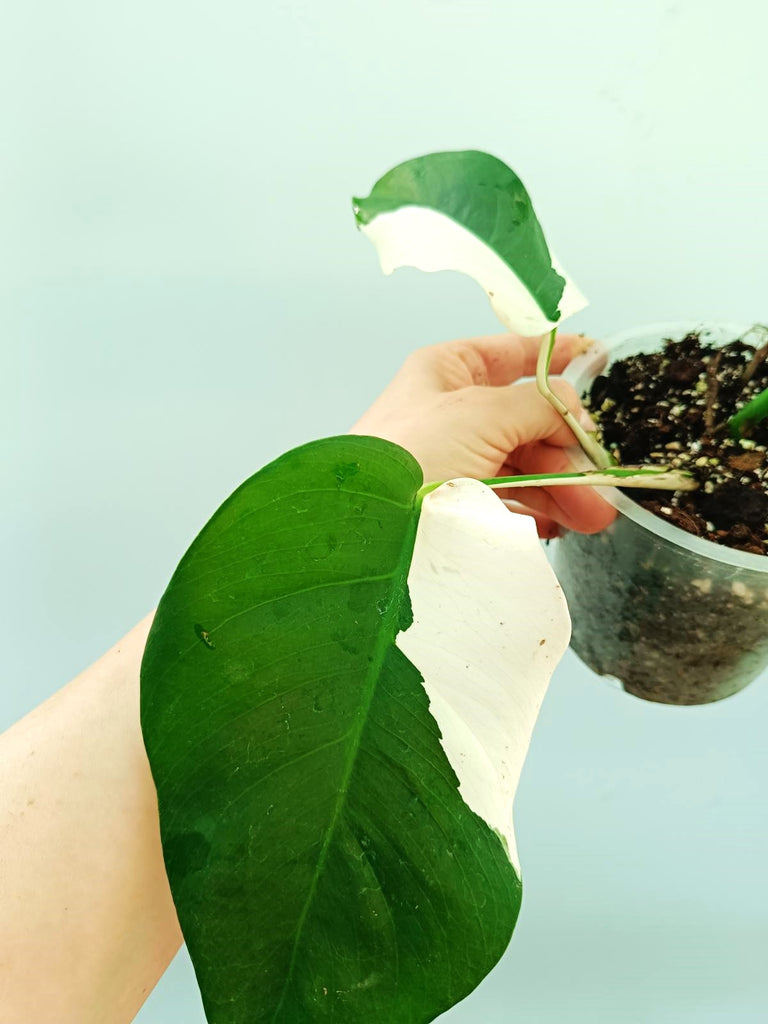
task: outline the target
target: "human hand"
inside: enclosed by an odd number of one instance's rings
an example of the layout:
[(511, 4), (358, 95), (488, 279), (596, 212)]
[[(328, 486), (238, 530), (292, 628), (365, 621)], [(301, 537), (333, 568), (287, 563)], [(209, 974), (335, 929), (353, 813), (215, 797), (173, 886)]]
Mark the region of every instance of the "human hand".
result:
[[(411, 452), (421, 465), (426, 483), (460, 477), (482, 479), (520, 474), (565, 472), (572, 467), (567, 449), (577, 444), (572, 433), (552, 406), (538, 393), (534, 382), (518, 380), (534, 374), (541, 339), (505, 334), (449, 342), (419, 349), (411, 355), (380, 397), (352, 428), (351, 433), (378, 436), (394, 442)], [(558, 524), (584, 533), (596, 532), (611, 523), (616, 512), (594, 489), (581, 485), (572, 487), (509, 489), (497, 492), (505, 499), (517, 502), (536, 519), (541, 536), (556, 536)], [(561, 372), (573, 357), (584, 348), (584, 341), (576, 335), (559, 335), (551, 361), (552, 373)], [(575, 391), (566, 381), (551, 380), (552, 387), (573, 413), (586, 417)]]

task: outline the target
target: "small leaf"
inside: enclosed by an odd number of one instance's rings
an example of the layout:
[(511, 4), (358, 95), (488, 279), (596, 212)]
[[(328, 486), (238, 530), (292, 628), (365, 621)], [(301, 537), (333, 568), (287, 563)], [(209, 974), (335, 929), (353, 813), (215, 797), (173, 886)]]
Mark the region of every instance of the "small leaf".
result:
[(163, 850), (173, 896), (211, 1024), (381, 1021), (390, 1024), (428, 1022), (469, 993), (501, 956), (517, 919), (521, 890), (512, 829), (511, 802), (543, 692), (568, 639), (568, 616), (530, 519), (509, 514), (493, 493), (475, 480), (450, 483), (421, 499), (419, 466), (404, 450), (381, 440), (348, 437), (319, 441), (289, 453), (249, 479), (222, 505), (182, 559), (158, 608), (142, 664), (141, 723), (158, 795)]
[(768, 417), (768, 389), (764, 389), (754, 397), (729, 419), (728, 424), (730, 436), (736, 439), (743, 437), (748, 437), (752, 429)]
[(550, 253), (528, 193), (517, 175), (499, 159), (479, 151), (434, 153), (402, 163), (378, 180), (368, 198), (353, 199), (356, 222), (376, 245), (385, 274), (407, 264), (428, 271), (451, 269), (471, 275), (487, 293), (495, 311), (506, 327), (526, 335), (543, 334), (559, 321), (587, 304), (577, 288), (560, 273)]

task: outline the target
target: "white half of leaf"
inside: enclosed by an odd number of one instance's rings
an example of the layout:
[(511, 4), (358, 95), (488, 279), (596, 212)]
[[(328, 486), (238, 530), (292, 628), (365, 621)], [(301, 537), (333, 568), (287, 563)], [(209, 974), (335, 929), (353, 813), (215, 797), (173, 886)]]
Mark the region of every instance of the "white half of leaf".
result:
[(548, 332), (566, 317), (584, 308), (588, 302), (553, 257), (553, 266), (566, 282), (559, 306), (561, 320), (556, 324), (548, 320), (524, 284), (491, 247), (450, 217), (426, 207), (406, 206), (392, 212), (380, 214), (360, 228), (376, 246), (383, 272), (388, 275), (400, 266), (413, 266), (424, 271), (455, 270), (466, 274), (476, 280), (488, 295), (495, 313), (507, 328), (524, 336), (536, 336)]
[(534, 727), (551, 675), (569, 644), (570, 620), (564, 596), (546, 559), (532, 517), (511, 513), (489, 488), (475, 480), (461, 479), (443, 485), (424, 498), (408, 581), (414, 617), (412, 627), (398, 635), (397, 645), (421, 672), (430, 702), (430, 710), (440, 728), (444, 751), (459, 780), (459, 791), (466, 804), (504, 839), (511, 862), (519, 869), (512, 815), (513, 800)]

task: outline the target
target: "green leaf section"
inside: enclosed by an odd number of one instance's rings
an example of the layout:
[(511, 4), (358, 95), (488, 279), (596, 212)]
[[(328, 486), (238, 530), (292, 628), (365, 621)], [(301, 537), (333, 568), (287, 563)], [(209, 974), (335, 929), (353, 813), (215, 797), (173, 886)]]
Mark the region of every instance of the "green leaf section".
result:
[(223, 504), (185, 554), (158, 608), (141, 669), (141, 725), (157, 790), (164, 856), (176, 907), (211, 1024), (333, 1022), (427, 1022), (468, 994), (501, 956), (512, 933), (520, 903), (521, 885), (498, 836), (463, 803), (418, 672), (395, 645), (395, 635), (411, 621), (407, 581), (418, 518), (421, 473), (415, 461), (399, 447), (373, 438), (347, 437), (318, 441), (287, 454), (248, 480)]
[(498, 158), (480, 151), (456, 151), (431, 154), (403, 162), (379, 179), (368, 197), (353, 199), (356, 220), (365, 226), (379, 215), (413, 205), (429, 208), (451, 218), (486, 244), (501, 258), (525, 285), (548, 320), (555, 322), (560, 318), (558, 307), (566, 281), (554, 270), (548, 247), (528, 193), (518, 176)]
[(749, 435), (752, 429), (768, 417), (768, 388), (754, 396), (748, 403), (729, 419), (728, 424), (730, 436), (736, 439)]

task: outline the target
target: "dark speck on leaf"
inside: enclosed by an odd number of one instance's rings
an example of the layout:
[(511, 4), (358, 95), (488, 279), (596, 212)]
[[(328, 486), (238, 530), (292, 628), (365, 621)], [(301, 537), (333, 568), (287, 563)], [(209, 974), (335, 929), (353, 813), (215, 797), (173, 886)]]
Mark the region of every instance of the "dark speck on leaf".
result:
[(208, 632), (199, 624), (195, 622), (194, 627), (195, 635), (204, 643), (207, 648), (211, 649), (215, 649), (215, 645), (211, 640)]

